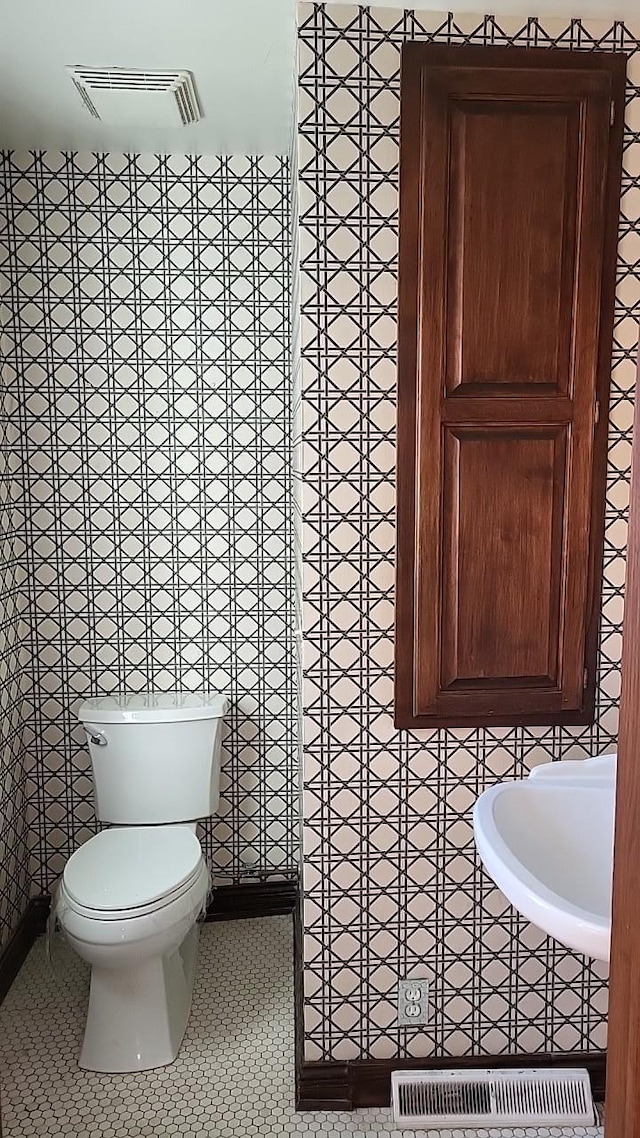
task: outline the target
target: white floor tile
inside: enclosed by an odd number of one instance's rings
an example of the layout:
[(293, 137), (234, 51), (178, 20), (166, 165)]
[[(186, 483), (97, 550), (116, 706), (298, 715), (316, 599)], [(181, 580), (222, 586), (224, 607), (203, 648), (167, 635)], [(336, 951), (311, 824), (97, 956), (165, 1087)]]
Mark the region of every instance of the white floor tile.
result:
[[(176, 1062), (168, 1068), (135, 1075), (102, 1075), (80, 1071), (76, 1062), (82, 1036), (89, 972), (62, 940), (56, 939), (52, 968), (46, 960), (44, 940), (35, 945), (0, 1012), (2, 1059), (2, 1138), (68, 1138), (85, 1135), (103, 1138), (163, 1138), (174, 1135), (237, 1138), (302, 1135), (392, 1138), (418, 1138), (426, 1132), (393, 1130), (389, 1110), (296, 1113), (293, 1108), (293, 1026), (292, 931), (289, 917), (203, 925), (193, 1011), (184, 1043)], [(602, 1129), (521, 1129), (507, 1131), (484, 1130), (468, 1132), (472, 1138), (602, 1135)], [(465, 1138), (465, 1131), (429, 1131), (436, 1138)]]

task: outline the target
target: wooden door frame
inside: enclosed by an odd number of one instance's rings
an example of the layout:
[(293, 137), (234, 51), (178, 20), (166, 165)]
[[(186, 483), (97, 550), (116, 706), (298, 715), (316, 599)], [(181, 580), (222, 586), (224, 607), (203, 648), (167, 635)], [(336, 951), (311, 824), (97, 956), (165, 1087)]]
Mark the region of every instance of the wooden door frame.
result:
[[(640, 408), (636, 401), (633, 441), (633, 466), (631, 483), (622, 656), (622, 677), (618, 751), (611, 944), (610, 996), (609, 1001), (605, 1138), (638, 1138), (640, 1133)], [(637, 379), (640, 385), (640, 355)]]

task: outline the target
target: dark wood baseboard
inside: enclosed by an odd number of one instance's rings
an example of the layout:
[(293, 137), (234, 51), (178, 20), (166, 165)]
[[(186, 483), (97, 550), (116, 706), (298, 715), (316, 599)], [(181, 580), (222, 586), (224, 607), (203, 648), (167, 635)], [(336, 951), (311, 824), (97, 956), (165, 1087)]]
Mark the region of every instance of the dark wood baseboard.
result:
[(0, 1004), (3, 1001), (31, 948), (37, 937), (45, 931), (50, 905), (50, 897), (38, 897), (30, 900), (24, 913), (12, 936), (0, 954)]
[(301, 887), (293, 915), (293, 985), (294, 1007), (294, 1059), (295, 1081), (295, 1099), (297, 1108), (302, 1109), (301, 1103), (303, 1094), (302, 1073), (305, 1066), (304, 1057), (304, 946), (303, 891)]
[(390, 1106), (391, 1073), (395, 1070), (413, 1070), (467, 1068), (582, 1067), (589, 1071), (594, 1099), (603, 1103), (605, 1095), (606, 1052), (574, 1052), (570, 1053), (544, 1053), (527, 1055), (469, 1056), (450, 1059), (377, 1059), (346, 1062), (302, 1062), (298, 1064), (296, 1087), (296, 1110), (348, 1110), (363, 1107)]
[(296, 879), (282, 880), (264, 880), (214, 887), (212, 899), (207, 909), (206, 921), (222, 921), (292, 914), (296, 905), (298, 894), (298, 883)]

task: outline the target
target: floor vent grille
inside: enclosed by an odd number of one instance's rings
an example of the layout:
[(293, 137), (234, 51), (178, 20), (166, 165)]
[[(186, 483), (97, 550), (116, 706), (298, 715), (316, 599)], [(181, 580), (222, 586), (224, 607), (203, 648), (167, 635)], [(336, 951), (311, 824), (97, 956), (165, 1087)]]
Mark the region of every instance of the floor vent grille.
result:
[(587, 1069), (559, 1069), (485, 1070), (479, 1069), (436, 1071), (396, 1072), (392, 1073), (392, 1101), (395, 1122), (405, 1128), (463, 1126), (470, 1127), (532, 1125), (592, 1126), (597, 1120)]

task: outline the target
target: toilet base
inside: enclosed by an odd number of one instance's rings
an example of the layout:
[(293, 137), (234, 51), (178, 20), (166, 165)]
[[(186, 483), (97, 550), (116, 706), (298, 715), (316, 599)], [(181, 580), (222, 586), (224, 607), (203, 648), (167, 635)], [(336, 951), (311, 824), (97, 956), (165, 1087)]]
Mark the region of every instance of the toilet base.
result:
[(110, 968), (94, 964), (92, 968), (88, 1015), (79, 1064), (82, 1069), (108, 1073), (136, 1072), (168, 1065), (176, 1058), (185, 1032), (190, 1012), (196, 962), (199, 925), (194, 923), (178, 948), (168, 955), (151, 958), (138, 966), (129, 968)]

